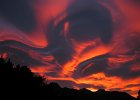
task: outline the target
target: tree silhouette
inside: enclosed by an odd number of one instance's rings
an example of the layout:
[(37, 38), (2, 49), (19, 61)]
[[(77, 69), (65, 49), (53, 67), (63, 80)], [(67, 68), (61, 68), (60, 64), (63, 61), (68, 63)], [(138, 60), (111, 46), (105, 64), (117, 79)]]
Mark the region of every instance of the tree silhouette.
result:
[[(75, 99), (80, 100), (136, 100), (136, 98), (133, 97), (128, 94), (123, 92), (113, 91), (105, 91), (104, 89), (100, 89), (96, 92), (91, 92), (91, 91), (84, 88), (79, 90), (72, 89), (68, 88), (61, 88), (58, 84), (53, 82), (48, 84), (45, 78), (39, 75), (32, 72), (31, 71), (27, 66), (14, 65), (10, 60), (11, 59), (7, 60), (7, 61), (2, 58), (0, 58), (0, 100), (5, 100), (11, 98), (9, 99), (15, 100), (19, 100), (21, 99), (26, 100), (30, 99), (37, 100), (71, 100)], [(139, 95), (137, 99), (138, 99), (139, 100), (140, 94), (140, 90), (138, 93)]]
[(15, 66), (10, 60), (10, 59), (7, 61), (3, 60), (5, 59), (0, 58), (0, 93), (4, 95), (8, 95), (10, 94), (13, 98), (13, 95), (15, 99), (17, 95), (18, 96), (25, 98), (23, 97), (27, 97), (36, 98), (40, 95), (42, 95), (42, 92), (41, 91), (44, 86), (46, 81), (44, 77), (42, 77), (39, 75), (32, 73), (30, 69), (26, 66), (21, 66), (19, 65)]
[(138, 91), (138, 95), (137, 99), (140, 100), (140, 90)]

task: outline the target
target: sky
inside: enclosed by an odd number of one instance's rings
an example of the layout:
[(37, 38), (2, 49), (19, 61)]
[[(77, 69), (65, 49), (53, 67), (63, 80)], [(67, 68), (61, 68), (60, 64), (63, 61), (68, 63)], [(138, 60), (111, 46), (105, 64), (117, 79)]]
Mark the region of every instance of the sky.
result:
[(95, 91), (99, 89), (103, 89), (111, 91), (123, 91), (128, 93), (134, 96), (137, 96), (137, 92), (140, 88), (140, 15), (139, 11), (140, 7), (140, 0), (1, 0), (0, 3), (0, 54), (5, 58), (10, 58), (16, 64), (26, 65), (30, 67), (33, 72), (38, 73), (46, 77), (49, 82), (53, 81), (59, 83), (63, 87), (68, 87), (78, 89), (82, 88), (86, 88), (92, 91)]

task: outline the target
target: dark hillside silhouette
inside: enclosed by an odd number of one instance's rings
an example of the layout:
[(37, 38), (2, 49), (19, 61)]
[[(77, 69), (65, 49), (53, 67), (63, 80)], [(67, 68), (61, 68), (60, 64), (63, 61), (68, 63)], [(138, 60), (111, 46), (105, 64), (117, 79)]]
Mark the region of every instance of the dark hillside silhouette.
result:
[[(101, 89), (96, 92), (91, 92), (90, 90), (84, 89), (78, 90), (67, 88), (61, 88), (57, 83), (53, 83), (47, 84), (47, 82), (45, 78), (39, 75), (32, 72), (31, 71), (28, 67), (19, 65), (15, 66), (10, 60), (7, 61), (2, 58), (0, 58), (0, 100), (41, 100), (76, 100), (74, 99), (81, 100), (140, 100), (133, 97), (128, 94), (123, 92), (111, 91), (106, 91), (102, 89)], [(140, 96), (140, 91), (137, 93), (139, 94), (138, 99)]]

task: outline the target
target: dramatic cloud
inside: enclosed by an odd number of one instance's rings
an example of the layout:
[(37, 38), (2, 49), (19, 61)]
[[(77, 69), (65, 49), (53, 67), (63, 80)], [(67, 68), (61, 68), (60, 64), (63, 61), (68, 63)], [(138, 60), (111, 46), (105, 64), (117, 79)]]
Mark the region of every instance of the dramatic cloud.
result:
[(34, 27), (35, 29), (36, 23), (36, 22), (33, 10), (32, 9), (28, 1), (30, 0), (1, 0), (0, 3), (0, 13), (1, 17), (2, 17), (7, 20), (13, 24), (17, 27), (24, 31), (28, 32), (29, 31), (33, 30)]
[(137, 91), (140, 87), (139, 83), (140, 81), (140, 23), (140, 13), (139, 15), (140, 4), (139, 0), (1, 0), (0, 3), (0, 54), (5, 58), (11, 58), (14, 63), (18, 64), (27, 65), (31, 67), (32, 71), (46, 76), (49, 81), (54, 81), (59, 83), (63, 87), (70, 87), (78, 89), (81, 88), (86, 88), (94, 91), (101, 88), (114, 91), (118, 90), (127, 92), (135, 96)]

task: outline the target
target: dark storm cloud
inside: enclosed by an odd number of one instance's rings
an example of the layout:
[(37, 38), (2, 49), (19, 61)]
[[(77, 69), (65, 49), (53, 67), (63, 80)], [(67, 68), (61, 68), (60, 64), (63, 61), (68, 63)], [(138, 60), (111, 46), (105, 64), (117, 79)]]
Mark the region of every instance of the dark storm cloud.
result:
[[(132, 32), (131, 34), (124, 37), (123, 37), (122, 41), (121, 39), (118, 39), (118, 42), (116, 47), (110, 53), (106, 55), (102, 55), (97, 57), (92, 58), (80, 63), (77, 67), (76, 71), (74, 72), (73, 77), (76, 78), (87, 76), (89, 75), (98, 73), (103, 72), (107, 77), (116, 76), (117, 76), (123, 79), (129, 79), (136, 78), (140, 76), (140, 70), (133, 70), (133, 67), (138, 66), (139, 66), (140, 56), (139, 58), (140, 50), (140, 41), (139, 36), (136, 35), (140, 34), (136, 32)], [(109, 58), (114, 58), (117, 60), (113, 63), (120, 65), (117, 67), (114, 66), (116, 65), (110, 65)], [(133, 60), (127, 61), (125, 60), (129, 59), (131, 58)], [(120, 63), (119, 61), (120, 59)]]
[[(8, 59), (9, 57), (15, 64), (28, 65), (29, 67), (32, 66), (38, 66), (43, 65), (42, 61), (35, 59), (37, 58), (33, 58), (27, 53), (31, 50), (37, 51), (38, 49), (33, 48), (28, 46), (16, 41), (3, 41), (5, 42), (0, 42), (0, 54), (4, 53), (5, 51), (8, 55)], [(34, 57), (36, 57), (35, 54)]]
[(58, 77), (58, 72), (61, 70), (57, 67), (56, 67), (53, 72), (46, 72), (45, 76), (46, 75), (47, 76)]
[(50, 24), (48, 30), (49, 28), (49, 32), (47, 32), (47, 37), (49, 45), (48, 46), (46, 49), (47, 51), (51, 51), (55, 49), (57, 49), (56, 51), (51, 54), (54, 55), (57, 60), (60, 64), (64, 64), (65, 63), (71, 59), (72, 59), (72, 55), (74, 52), (74, 51), (71, 44), (67, 41), (66, 40), (64, 36), (63, 37), (61, 33), (63, 30), (63, 24), (65, 23), (61, 24), (60, 24), (56, 27), (53, 26), (53, 22), (51, 23)]
[(0, 0), (0, 16), (7, 20), (14, 25), (23, 31), (27, 32), (32, 30), (35, 27), (36, 23), (34, 13), (30, 5), (29, 6), (29, 2), (28, 1), (30, 0)]
[[(113, 28), (113, 24), (111, 15), (108, 9), (101, 5), (97, 2), (93, 0), (88, 1), (88, 2), (84, 0), (76, 0), (78, 1), (69, 8), (68, 11), (70, 14), (65, 20), (69, 22), (70, 22), (69, 32), (68, 36), (73, 38), (79, 41), (85, 41), (92, 40), (98, 37), (100, 37), (104, 43), (108, 43), (111, 40)], [(76, 12), (72, 12), (73, 9)]]
[[(105, 72), (108, 66), (108, 59), (107, 61), (108, 54), (100, 56), (93, 58), (92, 58), (79, 64), (77, 67), (76, 71), (74, 72), (73, 77), (76, 78), (87, 76), (93, 74), (95, 74), (101, 72)], [(94, 64), (91, 64), (92, 63)]]
[[(61, 64), (63, 64), (70, 60), (71, 60), (73, 54), (75, 53), (71, 43), (71, 39), (81, 42), (94, 41), (97, 37), (101, 38), (101, 39), (104, 43), (108, 43), (111, 39), (112, 38), (113, 24), (111, 15), (108, 9), (101, 5), (97, 2), (92, 0), (87, 1), (83, 0), (77, 0), (65, 11), (67, 12), (67, 16), (63, 19), (55, 26), (53, 20), (50, 24), (48, 28), (49, 31), (47, 31), (47, 36), (49, 44), (48, 48), (46, 49), (51, 50), (56, 48), (59, 49), (55, 52), (53, 54), (60, 63)], [(64, 26), (67, 21), (69, 24), (68, 32), (65, 37), (64, 28)]]
[(125, 2), (128, 2), (134, 5), (139, 6), (140, 4), (140, 0), (125, 0)]
[(127, 88), (136, 87), (140, 86), (140, 84), (129, 84), (125, 87)]
[[(132, 72), (131, 67), (133, 67), (133, 65), (135, 62), (134, 60), (133, 62), (129, 62), (121, 65), (121, 67), (116, 69), (110, 69), (106, 71), (106, 75), (109, 76), (118, 76), (124, 79), (127, 79), (136, 78), (140, 76), (140, 71), (139, 70), (137, 71), (133, 71)], [(138, 62), (140, 60), (139, 58)]]
[(126, 62), (125, 62), (120, 65), (122, 66), (116, 69), (108, 69), (106, 72), (107, 76), (118, 76), (124, 78), (124, 79), (135, 78), (140, 76), (140, 70), (136, 70), (134, 71), (132, 70), (135, 65), (138, 66), (139, 66), (140, 56), (139, 58), (140, 52), (140, 39), (138, 35), (140, 33), (134, 32), (133, 32), (128, 35), (122, 38), (124, 39), (120, 41), (122, 42), (119, 41), (118, 43), (118, 47), (117, 45), (116, 48), (112, 51), (115, 52), (113, 51), (117, 52), (113, 54), (114, 56), (115, 54), (114, 59), (116, 55), (116, 57), (117, 59), (117, 56), (122, 55), (127, 57), (129, 57), (124, 59), (133, 58), (133, 60)]
[[(132, 61), (130, 61), (120, 65), (120, 67), (116, 68), (114, 68), (109, 65), (109, 61), (107, 59), (112, 56), (108, 55), (104, 55), (102, 56), (101, 56), (93, 58), (81, 63), (78, 65), (76, 70), (73, 75), (74, 78), (78, 78), (88, 76), (92, 74), (100, 73), (101, 72), (105, 73), (105, 75), (109, 77), (113, 76), (117, 76), (123, 79), (127, 79), (136, 78), (140, 76), (140, 72), (139, 70), (137, 71), (133, 71), (131, 68), (134, 66), (132, 65), (140, 61), (140, 59), (136, 59)], [(94, 64), (91, 64), (92, 63)], [(88, 66), (89, 65), (91, 66)]]

